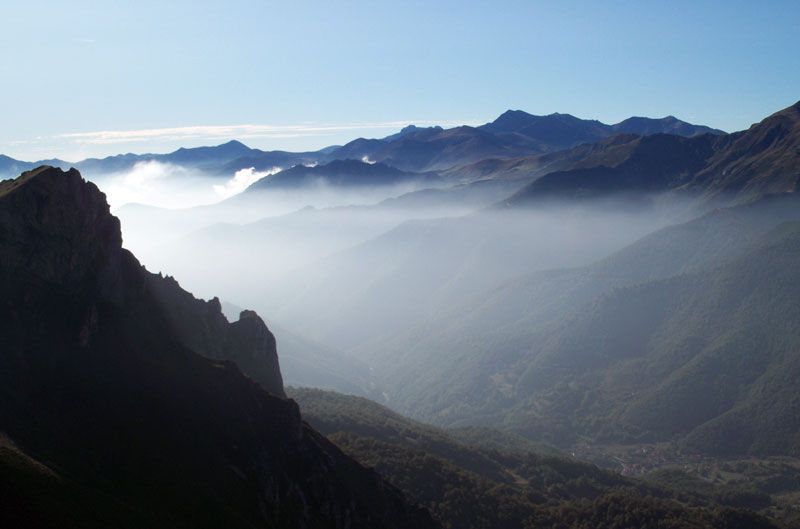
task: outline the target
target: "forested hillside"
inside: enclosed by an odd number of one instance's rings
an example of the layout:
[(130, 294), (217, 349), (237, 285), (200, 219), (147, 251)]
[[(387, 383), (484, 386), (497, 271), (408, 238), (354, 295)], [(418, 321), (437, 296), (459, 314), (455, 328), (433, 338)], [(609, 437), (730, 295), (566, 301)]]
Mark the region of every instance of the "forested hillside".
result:
[(543, 527), (576, 528), (604, 527), (677, 528), (711, 527), (722, 528), (773, 528), (772, 523), (750, 512), (720, 505), (713, 487), (701, 493), (688, 489), (672, 488), (627, 478), (570, 459), (563, 455), (548, 455), (503, 443), (506, 434), (484, 430), (482, 444), (461, 441), (451, 433), (410, 420), (366, 399), (313, 389), (289, 388), (289, 395), (297, 400), (306, 419), (351, 456), (371, 467), (423, 505), (447, 528), (526, 528)]

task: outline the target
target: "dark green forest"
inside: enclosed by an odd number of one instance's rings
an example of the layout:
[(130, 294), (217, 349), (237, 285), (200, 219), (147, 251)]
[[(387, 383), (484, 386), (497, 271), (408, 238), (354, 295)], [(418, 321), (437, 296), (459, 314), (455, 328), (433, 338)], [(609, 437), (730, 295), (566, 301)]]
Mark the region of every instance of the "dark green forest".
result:
[(289, 396), (297, 401), (306, 420), (356, 460), (376, 470), (415, 501), (424, 506), (447, 528), (503, 528), (525, 527), (589, 528), (602, 527), (688, 528), (699, 527), (732, 528), (790, 527), (792, 521), (784, 515), (780, 520), (770, 520), (751, 511), (772, 503), (767, 495), (708, 485), (704, 487), (689, 486), (676, 479), (632, 479), (570, 458), (553, 450), (529, 445), (504, 432), (482, 428), (480, 436), (435, 428), (403, 417), (367, 399), (316, 389), (288, 388)]

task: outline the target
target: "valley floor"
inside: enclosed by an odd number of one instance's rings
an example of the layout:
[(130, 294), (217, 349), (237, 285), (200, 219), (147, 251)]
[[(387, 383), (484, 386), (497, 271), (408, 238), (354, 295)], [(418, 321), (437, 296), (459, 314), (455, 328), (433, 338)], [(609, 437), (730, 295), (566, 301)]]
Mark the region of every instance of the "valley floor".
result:
[(765, 457), (740, 457), (724, 458), (712, 457), (695, 452), (686, 452), (674, 443), (660, 443), (621, 445), (607, 445), (592, 443), (578, 443), (569, 451), (573, 457), (620, 473), (625, 476), (636, 477), (668, 487), (717, 497), (721, 503), (736, 507), (750, 508), (773, 519), (785, 521), (792, 526), (800, 521), (800, 458), (783, 456)]

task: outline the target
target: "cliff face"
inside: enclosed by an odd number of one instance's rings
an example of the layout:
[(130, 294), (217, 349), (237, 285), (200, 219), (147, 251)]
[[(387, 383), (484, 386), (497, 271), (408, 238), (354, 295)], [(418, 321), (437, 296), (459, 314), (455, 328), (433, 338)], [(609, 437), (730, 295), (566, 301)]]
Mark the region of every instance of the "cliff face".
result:
[(121, 244), (119, 225), (96, 187), (83, 181), (77, 171), (42, 168), (0, 185), (0, 431), (22, 456), (13, 461), (35, 461), (35, 471), (20, 478), (20, 464), (8, 465), (0, 445), (0, 526), (27, 527), (306, 527), (310, 528), (435, 527), (427, 513), (405, 503), (402, 495), (371, 471), (357, 464), (302, 422), (296, 403), (284, 397), (273, 336), (256, 314), (245, 311), (237, 322), (228, 323), (219, 311), (219, 303), (196, 300), (171, 280), (149, 274)]
[(261, 318), (254, 311), (243, 311), (238, 321), (229, 323), (222, 312), (218, 297), (208, 301), (197, 299), (182, 289), (174, 278), (146, 273), (146, 282), (168, 319), (174, 331), (186, 346), (211, 359), (233, 361), (248, 376), (257, 382), (272, 395), (285, 397), (275, 338)]

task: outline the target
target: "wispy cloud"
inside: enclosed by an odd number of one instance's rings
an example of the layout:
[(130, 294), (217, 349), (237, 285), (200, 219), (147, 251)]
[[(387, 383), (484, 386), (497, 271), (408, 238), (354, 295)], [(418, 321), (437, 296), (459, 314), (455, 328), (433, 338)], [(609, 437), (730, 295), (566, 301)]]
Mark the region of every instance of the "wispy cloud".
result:
[(223, 198), (227, 198), (241, 192), (255, 182), (265, 177), (273, 175), (282, 170), (281, 167), (274, 167), (267, 171), (256, 171), (254, 167), (250, 167), (236, 171), (233, 177), (222, 185), (213, 185), (214, 191)]
[(86, 132), (73, 132), (56, 135), (58, 139), (98, 145), (156, 141), (217, 140), (236, 138), (240, 139), (257, 138), (284, 138), (328, 135), (353, 130), (396, 130), (412, 123), (424, 126), (437, 124), (446, 127), (464, 124), (463, 122), (436, 122), (428, 120), (405, 120), (403, 121), (369, 122), (360, 122), (333, 124), (322, 124), (308, 123), (292, 125), (249, 124), (227, 125), (206, 125), (160, 128), (124, 130), (110, 130)]

